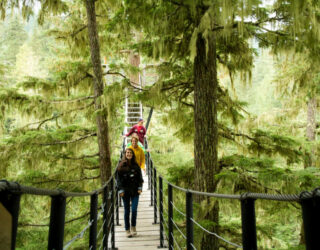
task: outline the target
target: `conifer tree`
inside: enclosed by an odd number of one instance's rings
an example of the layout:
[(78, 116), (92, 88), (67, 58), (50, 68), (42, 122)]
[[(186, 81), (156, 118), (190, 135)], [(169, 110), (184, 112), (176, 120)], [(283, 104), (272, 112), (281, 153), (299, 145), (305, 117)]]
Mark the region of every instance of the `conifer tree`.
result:
[[(86, 76), (75, 81), (82, 81), (90, 78), (93, 82), (94, 95), (83, 100), (94, 99), (95, 107), (95, 112), (97, 127), (97, 134), (99, 148), (100, 176), (102, 183), (105, 183), (111, 175), (111, 161), (109, 145), (107, 113), (107, 108), (101, 105), (101, 96), (104, 90), (100, 57), (99, 40), (96, 24), (95, 1), (87, 1), (82, 4), (86, 6), (87, 12), (87, 24), (78, 31), (72, 31), (76, 33), (70, 36), (76, 40), (78, 33), (87, 27), (92, 63), (93, 71), (94, 73), (92, 77), (88, 72), (88, 69), (83, 70), (82, 74)], [(40, 24), (44, 23), (46, 17), (52, 14), (60, 14), (69, 11), (68, 4), (62, 1), (49, 1), (41, 5), (41, 7), (38, 20)], [(28, 18), (33, 12), (33, 6), (23, 2), (1, 2), (0, 7), (4, 17), (8, 6), (15, 7), (21, 5), (22, 15)], [(33, 85), (37, 79), (30, 79), (29, 86)], [(70, 87), (66, 86), (68, 89), (67, 94), (70, 95)], [(90, 136), (96, 136), (92, 132)], [(52, 119), (46, 119), (47, 121)]]
[[(100, 55), (99, 37), (98, 34), (96, 21), (95, 0), (87, 0), (85, 1), (87, 13), (88, 27), (88, 34), (90, 43), (91, 59), (93, 67), (94, 75), (94, 81), (95, 109), (98, 110), (102, 108), (101, 101), (99, 97), (103, 95), (104, 85), (103, 86), (102, 69)], [(111, 163), (109, 139), (108, 116), (106, 107), (103, 111), (97, 115), (96, 119), (98, 131), (99, 156), (100, 158), (100, 171), (102, 183), (106, 183), (111, 175)]]
[[(131, 27), (143, 31), (145, 35), (135, 47), (144, 54), (156, 59), (167, 60), (161, 65), (171, 65), (171, 72), (175, 73), (172, 68), (192, 63), (192, 77), (174, 82), (170, 74), (164, 74), (169, 86), (163, 86), (165, 81), (160, 81), (164, 89), (170, 90), (175, 89), (179, 100), (183, 103), (194, 107), (194, 141), (195, 163), (195, 178), (196, 188), (201, 191), (216, 192), (217, 182), (214, 177), (221, 171), (218, 162), (218, 109), (219, 101), (224, 101), (219, 95), (227, 95), (220, 90), (216, 72), (219, 64), (226, 67), (231, 77), (237, 72), (241, 72), (244, 78), (250, 78), (250, 74), (255, 50), (250, 47), (249, 39), (256, 39), (261, 47), (271, 47), (275, 53), (282, 50), (290, 49), (296, 39), (304, 41), (304, 45), (314, 47), (319, 39), (318, 27), (319, 23), (316, 17), (316, 11), (319, 7), (318, 1), (274, 1), (273, 6), (267, 7), (261, 0), (233, 1), (171, 1), (123, 1), (115, 20), (122, 18), (122, 24), (118, 24), (118, 30), (124, 31)], [(217, 239), (205, 237), (202, 242), (201, 249), (218, 249), (219, 245)], [(211, 211), (207, 211), (207, 219), (211, 219), (218, 225), (218, 205)], [(266, 149), (258, 142), (251, 138), (255, 145), (252, 149), (258, 150)], [(220, 125), (226, 134), (239, 135)], [(189, 94), (194, 94), (192, 103), (185, 103)], [(302, 34), (308, 30), (308, 42)], [(267, 135), (264, 133), (258, 132), (254, 137)], [(218, 226), (214, 226), (211, 231), (218, 232)], [(240, 106), (233, 111), (239, 110)]]
[(5, 62), (7, 65), (14, 66), (16, 61), (16, 55), (18, 54), (20, 46), (22, 46), (23, 42), (27, 39), (27, 34), (23, 27), (22, 20), (16, 15), (12, 14), (12, 18), (3, 23), (6, 24), (0, 34), (1, 36), (0, 44), (0, 48), (2, 52), (0, 56), (0, 61)]

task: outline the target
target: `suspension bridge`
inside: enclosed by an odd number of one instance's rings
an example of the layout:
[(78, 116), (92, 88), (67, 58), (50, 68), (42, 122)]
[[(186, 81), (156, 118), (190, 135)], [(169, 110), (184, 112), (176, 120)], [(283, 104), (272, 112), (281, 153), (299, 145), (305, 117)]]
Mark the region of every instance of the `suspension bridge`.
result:
[[(51, 190), (24, 186), (17, 183), (4, 180), (0, 181), (0, 221), (1, 234), (0, 249), (15, 249), (17, 233), (19, 233), (18, 226), (20, 203), (21, 195), (38, 195), (51, 197), (51, 203), (50, 220), (48, 234), (48, 249), (72, 249), (72, 244), (84, 235), (85, 231), (89, 231), (88, 249), (143, 249), (147, 250), (160, 248), (169, 249), (198, 249), (194, 244), (194, 228), (196, 227), (206, 233), (218, 238), (229, 245), (231, 249), (257, 249), (257, 239), (255, 209), (255, 200), (260, 199), (287, 202), (295, 202), (301, 205), (306, 242), (306, 249), (319, 250), (320, 220), (320, 187), (311, 192), (305, 191), (297, 195), (276, 195), (256, 193), (245, 193), (240, 195), (228, 194), (207, 193), (184, 189), (169, 182), (162, 176), (158, 174), (149, 152), (146, 160), (147, 174), (145, 178), (144, 189), (139, 203), (137, 224), (138, 236), (129, 239), (125, 237), (122, 215), (123, 209), (117, 193), (114, 176), (101, 188), (90, 192), (81, 193), (58, 190)], [(222, 199), (231, 199), (238, 200), (241, 204), (242, 238), (242, 242), (233, 242), (215, 233), (209, 231), (193, 218), (193, 195), (207, 196)], [(64, 236), (66, 205), (66, 197), (84, 197), (90, 195), (90, 219), (69, 242), (64, 242)], [(185, 192), (185, 209), (181, 210), (175, 204), (173, 197), (175, 191)], [(184, 217), (186, 222), (186, 226), (177, 225), (173, 216), (177, 214)], [(5, 210), (12, 219), (5, 220)], [(103, 221), (100, 228), (97, 227), (99, 219)], [(176, 241), (177, 236), (184, 241)], [(98, 241), (100, 234), (102, 239)]]
[[(84, 249), (118, 249), (122, 250), (129, 249), (141, 249), (148, 250), (161, 248), (166, 249), (199, 249), (194, 239), (195, 229), (223, 241), (231, 249), (238, 249), (253, 250), (258, 249), (255, 208), (255, 203), (257, 199), (287, 202), (294, 202), (301, 205), (306, 245), (307, 250), (316, 250), (320, 249), (319, 237), (320, 233), (320, 188), (309, 191), (305, 191), (297, 195), (293, 194), (289, 195), (281, 194), (276, 195), (259, 193), (229, 194), (206, 193), (187, 189), (177, 186), (165, 179), (163, 175), (159, 174), (149, 152), (146, 153), (146, 166), (147, 172), (144, 178), (145, 182), (138, 208), (137, 230), (138, 236), (126, 239), (123, 222), (123, 208), (117, 192), (114, 173), (106, 184), (99, 189), (88, 192), (70, 192), (62, 190), (53, 190), (23, 186), (18, 183), (5, 180), (0, 180), (0, 249), (15, 249), (17, 235), (19, 231), (18, 223), (19, 219), (20, 201), (22, 195), (51, 196), (50, 221), (49, 225), (47, 249), (51, 250), (66, 249), (72, 249), (76, 241), (88, 234), (88, 246)], [(194, 206), (193, 196), (212, 197), (218, 199), (238, 200), (240, 202), (242, 239), (236, 242), (209, 230), (194, 218), (193, 212)], [(65, 222), (67, 204), (66, 199), (71, 197), (90, 197), (90, 217), (87, 224), (82, 227), (70, 240), (65, 241)], [(142, 114), (142, 103), (133, 103), (126, 100), (125, 109), (126, 114), (125, 118), (127, 124), (134, 124)], [(176, 204), (174, 192), (184, 193), (183, 209)], [(176, 222), (177, 215), (185, 221), (184, 226)], [(147, 129), (152, 113), (152, 108), (146, 125)], [(121, 160), (123, 150), (121, 150), (120, 158)], [(123, 149), (125, 144), (124, 140)]]

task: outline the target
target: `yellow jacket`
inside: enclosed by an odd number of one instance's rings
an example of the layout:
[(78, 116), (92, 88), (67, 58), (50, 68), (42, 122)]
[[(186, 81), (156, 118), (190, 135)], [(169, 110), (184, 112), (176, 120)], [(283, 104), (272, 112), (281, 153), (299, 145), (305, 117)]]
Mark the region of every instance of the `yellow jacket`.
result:
[(143, 150), (138, 146), (135, 148), (131, 145), (129, 148), (131, 148), (134, 152), (137, 164), (139, 165), (141, 169), (145, 170), (145, 155)]

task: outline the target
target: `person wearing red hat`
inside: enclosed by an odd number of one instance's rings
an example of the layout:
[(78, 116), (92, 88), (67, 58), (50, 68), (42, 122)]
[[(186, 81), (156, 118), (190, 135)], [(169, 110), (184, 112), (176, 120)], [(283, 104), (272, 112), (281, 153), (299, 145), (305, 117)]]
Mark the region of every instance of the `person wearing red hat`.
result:
[(144, 145), (144, 138), (146, 134), (146, 129), (143, 125), (144, 120), (141, 118), (140, 118), (137, 124), (132, 127), (128, 133), (123, 136), (125, 137), (129, 136), (133, 133), (137, 133), (137, 134), (142, 145)]

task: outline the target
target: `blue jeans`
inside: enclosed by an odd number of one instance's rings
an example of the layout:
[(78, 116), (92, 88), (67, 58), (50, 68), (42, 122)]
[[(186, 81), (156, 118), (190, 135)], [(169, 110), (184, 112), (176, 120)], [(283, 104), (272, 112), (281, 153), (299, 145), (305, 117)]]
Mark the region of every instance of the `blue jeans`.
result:
[(124, 206), (124, 216), (125, 226), (125, 230), (130, 230), (130, 219), (129, 221), (130, 215), (130, 199), (131, 201), (131, 214), (132, 212), (131, 219), (131, 226), (136, 226), (137, 212), (138, 203), (139, 199), (139, 195), (134, 196), (124, 195), (126, 196), (122, 197)]

